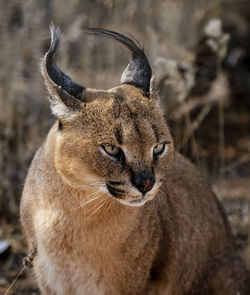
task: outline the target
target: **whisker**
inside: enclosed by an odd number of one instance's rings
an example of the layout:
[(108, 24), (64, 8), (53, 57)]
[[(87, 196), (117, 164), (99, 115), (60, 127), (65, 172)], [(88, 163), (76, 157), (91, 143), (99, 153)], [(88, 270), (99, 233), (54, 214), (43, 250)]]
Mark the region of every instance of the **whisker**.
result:
[[(102, 199), (104, 200), (100, 201), (98, 205), (100, 205), (97, 209), (93, 210), (95, 211), (91, 213), (93, 214), (91, 214), (86, 218), (89, 218), (95, 214), (102, 208), (106, 201), (106, 199)], [(101, 206), (100, 204), (101, 202)]]
[[(97, 208), (89, 217), (95, 214), (100, 208), (101, 207), (104, 205), (108, 198), (109, 199), (111, 200), (109, 205), (106, 211), (111, 207), (112, 203), (114, 203), (114, 202), (116, 203), (114, 199), (112, 196), (107, 196), (109, 195), (102, 194), (101, 197), (105, 196), (106, 197), (102, 200), (92, 208), (90, 209), (94, 209)], [(101, 205), (101, 206), (98, 205), (102, 204)]]
[(93, 196), (97, 196), (99, 192), (100, 193), (101, 192), (96, 191), (88, 195), (88, 198), (91, 198)]
[(109, 210), (113, 204), (113, 199), (112, 199), (108, 207), (107, 206), (107, 211), (109, 211)]
[(111, 197), (108, 197), (111, 199), (110, 203), (106, 209), (107, 214), (112, 207), (112, 205), (113, 207), (115, 203), (116, 205), (117, 201)]
[[(87, 200), (88, 201), (80, 202), (78, 206), (72, 209), (73, 210), (75, 210), (81, 208), (95, 200), (101, 197), (101, 195), (98, 195), (92, 198)], [(94, 194), (96, 194), (95, 192)], [(91, 195), (93, 195), (92, 193)]]
[(93, 197), (98, 196), (98, 192), (99, 194), (102, 192), (96, 191), (88, 195), (88, 199), (87, 201), (85, 200), (84, 199), (81, 203), (80, 201), (80, 204), (87, 202), (88, 202), (88, 200), (93, 199), (90, 197), (95, 196)]
[[(103, 201), (103, 199), (100, 200), (95, 204), (91, 207), (90, 206), (87, 210), (87, 207), (85, 211), (84, 209), (84, 214), (85, 216), (94, 209), (98, 207)], [(102, 197), (104, 195), (102, 194), (100, 195), (99, 195), (95, 198), (97, 199)]]
[(103, 184), (107, 182), (104, 181), (91, 181), (93, 182), (89, 182), (89, 184), (98, 184), (102, 183)]
[[(88, 212), (98, 207), (99, 204), (100, 206), (100, 202), (101, 203), (106, 199), (100, 199), (102, 200), (98, 200), (100, 201), (98, 202), (91, 207), (90, 206), (86, 212)], [(105, 194), (101, 193), (102, 194), (98, 195), (96, 199), (99, 198), (103, 197)]]

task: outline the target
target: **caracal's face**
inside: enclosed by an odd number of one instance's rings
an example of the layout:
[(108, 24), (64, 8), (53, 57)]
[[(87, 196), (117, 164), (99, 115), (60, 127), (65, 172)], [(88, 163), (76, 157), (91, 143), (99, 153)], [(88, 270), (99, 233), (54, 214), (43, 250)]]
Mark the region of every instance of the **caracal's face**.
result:
[(85, 190), (96, 192), (95, 196), (100, 195), (114, 198), (122, 204), (133, 206), (139, 206), (154, 198), (160, 188), (162, 180), (171, 164), (173, 156), (173, 142), (160, 109), (155, 100), (145, 96), (141, 90), (131, 85), (125, 85), (106, 91), (92, 91), (92, 101), (87, 103), (70, 118), (61, 120), (56, 137), (56, 143), (55, 162), (57, 171), (70, 186)]

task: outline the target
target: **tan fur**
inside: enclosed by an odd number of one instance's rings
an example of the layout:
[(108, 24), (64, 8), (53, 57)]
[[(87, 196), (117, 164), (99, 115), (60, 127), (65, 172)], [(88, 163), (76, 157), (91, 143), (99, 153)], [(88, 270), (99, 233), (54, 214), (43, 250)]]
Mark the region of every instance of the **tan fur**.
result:
[[(245, 270), (234, 249), (230, 230), (217, 200), (204, 180), (191, 163), (174, 151), (173, 142), (154, 92), (147, 98), (140, 89), (130, 85), (123, 85), (108, 91), (85, 90), (86, 100), (77, 109), (60, 119), (64, 130), (58, 130), (59, 121), (55, 122), (42, 146), (35, 155), (26, 180), (21, 203), (21, 222), (29, 247), (35, 242), (37, 246), (38, 254), (34, 262), (35, 272), (42, 294), (73, 295), (88, 295), (149, 294), (153, 295), (216, 294), (224, 295), (245, 294)], [(124, 205), (136, 199), (141, 199), (141, 194), (130, 184), (130, 171), (146, 171), (153, 167), (156, 182), (154, 187), (144, 197), (145, 203), (140, 206), (130, 206)], [(117, 161), (104, 154), (100, 147), (105, 142), (122, 148), (126, 157), (126, 164), (122, 165)], [(117, 199), (108, 192), (106, 185), (108, 181), (125, 183), (120, 187), (126, 192), (121, 198)], [(155, 162), (152, 156), (152, 147), (163, 141), (168, 141), (166, 153)], [(117, 132), (122, 139), (122, 144), (117, 142)]]

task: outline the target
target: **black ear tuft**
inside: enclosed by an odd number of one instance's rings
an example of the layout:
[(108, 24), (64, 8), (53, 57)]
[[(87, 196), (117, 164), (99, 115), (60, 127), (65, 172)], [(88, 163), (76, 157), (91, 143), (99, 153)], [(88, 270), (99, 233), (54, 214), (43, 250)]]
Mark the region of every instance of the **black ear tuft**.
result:
[(64, 74), (56, 65), (54, 61), (54, 56), (60, 44), (61, 34), (59, 28), (55, 28), (53, 24), (50, 25), (51, 40), (50, 47), (48, 51), (42, 60), (41, 65), (41, 70), (45, 80), (45, 83), (50, 94), (52, 99), (56, 99), (57, 96), (61, 101), (67, 106), (71, 107), (77, 104), (77, 102), (83, 101), (84, 99), (82, 94), (85, 88), (72, 81), (71, 78)]
[(152, 71), (150, 65), (146, 56), (143, 49), (138, 42), (134, 41), (131, 39), (120, 33), (109, 30), (102, 29), (96, 28), (85, 27), (85, 30), (90, 33), (100, 36), (114, 39), (126, 46), (130, 50), (132, 54), (132, 58), (129, 64), (123, 73), (121, 79), (121, 84), (130, 84), (142, 89), (146, 92), (149, 92), (150, 88), (150, 80), (152, 75)]
[(50, 47), (47, 53), (45, 58), (47, 71), (51, 80), (60, 88), (61, 87), (63, 91), (64, 91), (71, 96), (77, 99), (81, 99), (82, 97), (82, 93), (84, 89), (85, 88), (81, 86), (74, 82), (58, 68), (54, 62), (53, 57), (59, 46), (61, 37), (60, 29), (59, 28), (55, 28), (53, 24), (50, 25), (51, 38), (51, 42)]

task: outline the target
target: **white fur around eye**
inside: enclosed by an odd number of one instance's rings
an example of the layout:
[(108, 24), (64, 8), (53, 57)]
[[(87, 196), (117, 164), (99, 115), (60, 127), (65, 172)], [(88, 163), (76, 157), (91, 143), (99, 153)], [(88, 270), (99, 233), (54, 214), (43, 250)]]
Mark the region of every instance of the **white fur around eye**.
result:
[(155, 154), (159, 154), (163, 152), (165, 148), (165, 144), (163, 143), (159, 143), (161, 144), (156, 144), (158, 145), (154, 146), (153, 151)]
[(168, 144), (165, 142), (158, 144), (154, 146), (152, 150), (153, 150), (152, 152), (154, 157), (160, 158), (161, 157), (167, 152), (168, 148)]

